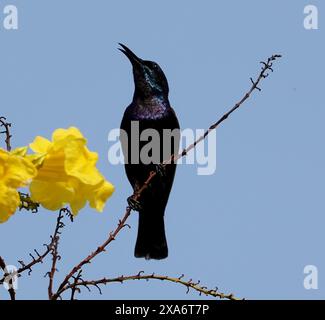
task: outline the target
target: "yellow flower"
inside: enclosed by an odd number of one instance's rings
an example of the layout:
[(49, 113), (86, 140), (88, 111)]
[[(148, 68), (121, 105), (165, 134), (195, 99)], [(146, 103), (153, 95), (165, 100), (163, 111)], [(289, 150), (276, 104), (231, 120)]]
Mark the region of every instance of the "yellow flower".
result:
[(31, 179), (35, 176), (37, 172), (34, 166), (29, 160), (24, 158), (24, 154), (22, 152), (23, 147), (10, 152), (0, 149), (0, 224), (6, 221), (13, 215), (20, 203), (20, 198), (18, 193), (17, 188), (25, 186), (29, 181)]
[(88, 201), (91, 207), (99, 211), (103, 211), (105, 203), (114, 191), (114, 186), (106, 180), (96, 167), (98, 157), (97, 153), (89, 151), (86, 145), (87, 141), (77, 128), (71, 127), (68, 129), (58, 129), (54, 131), (51, 141), (39, 136), (33, 142), (30, 147), (36, 154), (30, 156), (32, 161), (38, 166), (38, 174), (33, 180), (30, 186), (31, 196), (32, 200), (43, 205), (46, 208), (50, 210), (57, 210), (61, 208), (66, 204), (70, 204), (73, 214), (76, 215), (80, 209), (84, 207)]

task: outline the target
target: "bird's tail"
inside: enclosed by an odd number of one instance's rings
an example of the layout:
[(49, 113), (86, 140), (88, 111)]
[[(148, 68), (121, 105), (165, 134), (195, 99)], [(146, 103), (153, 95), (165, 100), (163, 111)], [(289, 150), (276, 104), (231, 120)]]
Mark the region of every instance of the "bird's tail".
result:
[(138, 234), (135, 249), (135, 257), (139, 258), (154, 259), (160, 260), (166, 258), (168, 255), (168, 248), (165, 233), (164, 218), (163, 214), (159, 215), (155, 212), (140, 211), (139, 215), (139, 219)]

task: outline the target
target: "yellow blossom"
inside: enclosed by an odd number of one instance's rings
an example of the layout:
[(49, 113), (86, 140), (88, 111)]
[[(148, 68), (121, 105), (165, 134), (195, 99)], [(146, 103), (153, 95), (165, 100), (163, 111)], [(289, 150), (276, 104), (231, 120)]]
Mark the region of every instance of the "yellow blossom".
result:
[(25, 148), (19, 148), (10, 152), (0, 149), (0, 224), (6, 221), (13, 215), (20, 203), (20, 198), (18, 193), (17, 188), (25, 186), (36, 174), (36, 169), (32, 162), (25, 158), (22, 150)]
[(58, 129), (54, 131), (51, 141), (39, 136), (35, 138), (34, 142), (29, 147), (35, 152), (31, 159), (38, 167), (38, 174), (33, 180), (30, 186), (31, 196), (32, 200), (43, 205), (46, 208), (50, 210), (57, 210), (61, 208), (66, 204), (70, 204), (73, 214), (76, 215), (80, 209), (84, 207), (88, 201), (91, 207), (102, 212), (107, 199), (114, 193), (114, 186), (106, 180), (96, 167), (98, 159), (98, 154), (94, 152), (89, 151), (86, 145), (87, 141), (76, 127), (71, 127), (68, 129)]

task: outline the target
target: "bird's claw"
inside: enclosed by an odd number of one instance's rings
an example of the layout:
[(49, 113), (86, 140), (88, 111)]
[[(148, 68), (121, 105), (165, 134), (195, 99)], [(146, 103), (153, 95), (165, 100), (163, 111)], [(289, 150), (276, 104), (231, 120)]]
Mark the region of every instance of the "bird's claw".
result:
[(135, 211), (139, 211), (138, 212), (142, 210), (142, 206), (141, 203), (132, 196), (131, 196), (129, 197), (128, 197), (127, 201), (130, 208)]
[(155, 170), (156, 174), (163, 178), (164, 177), (166, 176), (166, 169), (164, 165), (162, 164), (156, 164), (155, 166)]

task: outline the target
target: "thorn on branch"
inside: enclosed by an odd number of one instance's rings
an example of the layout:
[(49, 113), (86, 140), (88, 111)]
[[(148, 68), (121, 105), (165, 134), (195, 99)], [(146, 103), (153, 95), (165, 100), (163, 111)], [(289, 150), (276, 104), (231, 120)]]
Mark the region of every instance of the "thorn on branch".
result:
[(21, 260), (18, 260), (18, 263), (23, 267), (25, 267), (25, 263)]
[(139, 274), (138, 272), (137, 277), (141, 277), (142, 274), (144, 274), (144, 271), (139, 271)]
[(60, 211), (61, 214), (64, 214), (62, 213), (66, 214), (66, 215), (70, 220), (72, 222), (74, 221), (74, 217), (71, 211), (67, 208), (61, 208)]
[(90, 293), (91, 291), (90, 287), (86, 284), (83, 284), (84, 288), (85, 286)]
[[(35, 248), (34, 250), (35, 253), (38, 257), (39, 259), (41, 256), (37, 250)], [(43, 262), (42, 260), (41, 262)]]
[(102, 295), (102, 291), (100, 287), (98, 287), (100, 286), (96, 284), (94, 285), (99, 291), (100, 295)]
[(259, 63), (263, 65), (262, 70), (265, 69), (267, 69), (269, 64), (269, 60), (268, 59), (268, 63), (267, 63), (263, 61), (262, 61)]

